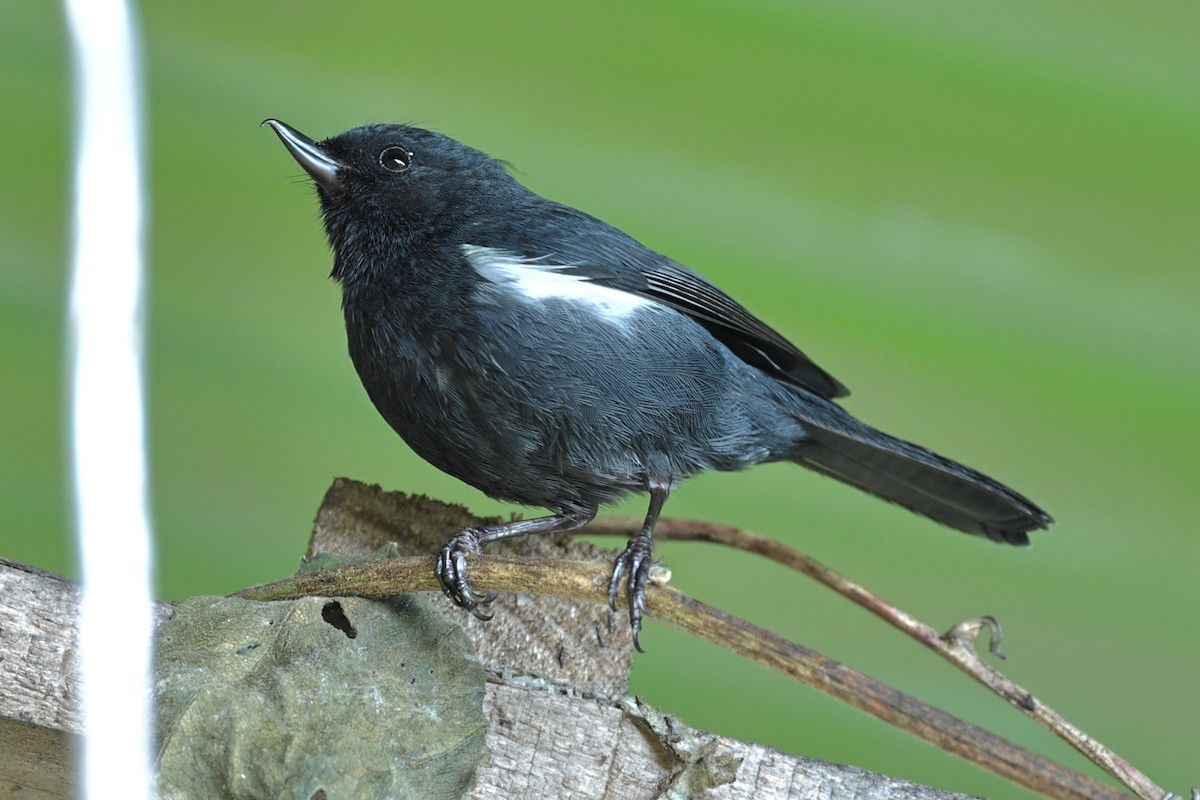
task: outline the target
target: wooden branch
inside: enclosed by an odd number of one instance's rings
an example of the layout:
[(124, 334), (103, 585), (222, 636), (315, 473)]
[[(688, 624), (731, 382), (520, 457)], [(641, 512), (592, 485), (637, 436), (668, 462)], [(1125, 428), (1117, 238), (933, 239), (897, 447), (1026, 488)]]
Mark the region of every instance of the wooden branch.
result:
[[(455, 621), (462, 622), (482, 652), (490, 674), (484, 695), (488, 760), (478, 773), (472, 797), (621, 798), (646, 797), (797, 798), (814, 797), (946, 798), (952, 795), (859, 770), (779, 753), (771, 749), (691, 730), (677, 720), (622, 697), (630, 653), (623, 619), (599, 604), (569, 600), (548, 614), (548, 601), (512, 593), (494, 623), (480, 624), (455, 608)], [(10, 720), (0, 727), (0, 779), (28, 790), (31, 797), (61, 797), (70, 795), (70, 744), (49, 731), (79, 731), (75, 633), (78, 593), (71, 583), (31, 568), (0, 563), (0, 717)], [(396, 531), (395, 502), (413, 506), (407, 519), (442, 516), (444, 525), (424, 535), (438, 541), (460, 524), (442, 503), (380, 493), (378, 489), (342, 481), (332, 489), (361, 504), (351, 524), (340, 524), (322, 512), (313, 539), (313, 555), (350, 531), (341, 552), (369, 550)], [(57, 754), (59, 784), (35, 789), (28, 776), (50, 774), (44, 753), (46, 741)], [(580, 553), (558, 552), (571, 545), (558, 538), (530, 544), (550, 548), (554, 557), (580, 558)], [(546, 638), (546, 618), (562, 614), (571, 622)], [(420, 541), (410, 546), (426, 554), (419, 580), (430, 581), (428, 542)], [(43, 755), (31, 756), (29, 746), (40, 736)], [(173, 607), (160, 604), (158, 620), (170, 618)], [(374, 531), (366, 537), (353, 534), (355, 526)]]
[[(1118, 800), (1126, 795), (881, 683), (834, 660), (691, 598), (668, 586), (651, 584), (647, 591), (647, 611), (651, 617), (759, 663), (919, 737), (1047, 797), (1069, 800)], [(236, 596), (258, 600), (279, 600), (324, 595), (382, 597), (409, 590), (438, 590), (427, 558), (411, 557), (359, 563), (299, 576), (238, 592)], [(501, 556), (471, 557), (472, 580), (481, 588), (500, 591), (503, 597), (530, 587), (559, 599), (590, 600), (594, 614), (604, 614), (609, 562), (583, 562)], [(628, 642), (622, 615), (616, 635), (606, 638)]]
[[(471, 797), (486, 800), (520, 797), (623, 800), (635, 798), (702, 796), (698, 792), (719, 787), (721, 798), (846, 798), (868, 796), (889, 800), (950, 800), (963, 797), (843, 766), (782, 754), (768, 748), (695, 731), (644, 706), (585, 696), (527, 675), (506, 678), (494, 674), (485, 688), (484, 709), (488, 720), (487, 763), (480, 769)], [(71, 774), (78, 737), (63, 730), (79, 730), (74, 618), (77, 612), (77, 590), (71, 583), (34, 569), (4, 561), (0, 571), (0, 786), (37, 800), (77, 796)], [(45, 727), (15, 720), (18, 715), (48, 721)], [(170, 618), (171, 605), (158, 605), (159, 620)], [(63, 615), (51, 624), (52, 614)]]
[[(669, 587), (652, 584), (647, 591), (647, 610), (653, 617), (806, 684), (1036, 792), (1065, 800), (1121, 798), (1120, 792), (874, 680), (838, 662), (690, 598)], [(564, 536), (550, 558), (491, 556), (471, 559), (472, 578), (479, 587), (501, 592), (501, 599), (511, 598), (513, 593), (531, 589), (566, 603), (593, 602), (575, 606), (577, 614), (603, 613), (611, 557), (588, 552), (588, 561), (574, 561)], [(262, 600), (333, 594), (378, 597), (409, 590), (438, 590), (425, 555), (353, 564), (245, 590), (238, 596)], [(375, 529), (382, 521), (407, 518), (401, 511), (410, 510), (410, 498), (348, 481), (338, 481), (328, 493), (319, 517), (336, 516), (342, 529), (355, 531), (374, 545), (385, 540), (390, 533)], [(680, 531), (693, 525), (701, 537), (721, 542), (719, 526), (662, 521), (667, 538), (685, 538)], [(743, 548), (758, 552), (784, 546), (739, 530)], [(620, 524), (598, 520), (587, 531), (629, 534)], [(441, 511), (434, 515), (434, 524), (450, 524), (449, 531), (472, 523), (469, 518), (447, 519)], [(425, 553), (436, 551), (447, 534), (445, 530), (421, 545)], [(508, 552), (523, 545), (539, 547), (538, 538), (509, 543)], [(628, 644), (628, 637), (618, 635), (611, 639)], [(497, 622), (509, 613), (507, 609), (497, 614)], [(495, 622), (478, 627), (482, 633)]]
[(45, 572), (0, 558), (0, 788), (32, 798), (71, 798), (76, 796), (71, 755), (78, 743), (81, 722), (78, 711), (79, 690), (74, 668), (77, 633), (75, 624), (79, 599), (76, 587)]

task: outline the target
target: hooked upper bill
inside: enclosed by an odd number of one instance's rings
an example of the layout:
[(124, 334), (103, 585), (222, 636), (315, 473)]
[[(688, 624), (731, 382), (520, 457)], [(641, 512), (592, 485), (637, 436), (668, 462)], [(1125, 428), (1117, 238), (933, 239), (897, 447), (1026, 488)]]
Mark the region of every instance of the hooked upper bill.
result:
[(325, 153), (317, 143), (297, 130), (283, 122), (275, 119), (266, 119), (261, 124), (272, 128), (293, 157), (322, 189), (331, 194), (336, 194), (342, 192), (342, 186), (337, 174), (342, 165)]

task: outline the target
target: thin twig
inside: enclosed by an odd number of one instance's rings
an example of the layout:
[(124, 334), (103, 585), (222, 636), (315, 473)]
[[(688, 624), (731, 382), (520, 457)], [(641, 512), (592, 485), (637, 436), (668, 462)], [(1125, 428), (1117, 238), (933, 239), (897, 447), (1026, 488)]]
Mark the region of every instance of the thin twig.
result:
[[(665, 519), (659, 521), (654, 534), (660, 540), (697, 540), (714, 542), (762, 555), (805, 574), (858, 604), (938, 653), (1055, 734), (1144, 800), (1163, 800), (1167, 793), (1125, 760), (1068, 721), (1058, 713), (980, 658), (975, 648), (977, 637), (983, 628), (989, 628), (992, 652), (999, 655), (1000, 626), (990, 617), (958, 623), (944, 635), (820, 562), (783, 544), (747, 530), (697, 521)], [(642, 521), (631, 518), (609, 517), (596, 520), (583, 533), (629, 536), (641, 527)]]
[[(1037, 792), (1066, 800), (1116, 800), (1124, 794), (879, 682), (836, 661), (662, 585), (652, 584), (647, 591), (647, 610), (652, 617), (732, 651), (797, 680)], [(303, 575), (237, 592), (235, 596), (258, 600), (280, 600), (312, 595), (373, 597), (439, 589), (427, 558), (417, 557), (365, 562)], [(472, 581), (477, 587), (506, 592), (535, 592), (607, 603), (608, 563), (486, 556), (470, 557)]]
[(653, 618), (726, 648), (795, 679), (908, 732), (1030, 790), (1051, 798), (1125, 798), (1125, 794), (895, 689), (834, 660), (703, 603), (669, 587), (659, 587), (661, 591), (647, 593), (647, 608)]

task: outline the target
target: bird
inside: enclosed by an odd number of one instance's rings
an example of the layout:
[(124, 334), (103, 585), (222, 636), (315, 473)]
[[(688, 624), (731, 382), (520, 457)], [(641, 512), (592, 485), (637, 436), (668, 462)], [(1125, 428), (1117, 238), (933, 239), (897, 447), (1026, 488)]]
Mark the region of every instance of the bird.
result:
[(458, 530), (438, 553), (434, 572), (446, 596), (482, 620), (497, 594), (477, 592), (468, 578), (467, 559), (488, 542), (533, 534), (581, 529), (605, 506), (635, 492), (649, 497), (644, 523), (613, 563), (606, 596), (614, 612), (624, 588), (633, 643), (638, 650), (653, 554), (653, 530), (670, 492), (687, 479), (705, 471), (736, 471), (766, 462), (793, 462), (963, 532), (1012, 545), (1028, 545), (1028, 532), (1049, 527), (1053, 518), (1027, 498), (983, 473), (863, 423), (837, 403), (849, 390), (784, 337), (703, 276), (590, 214), (540, 196), (520, 183), (505, 163), (446, 135), (407, 124), (367, 124), (317, 142), (277, 118), (264, 120), (314, 183), (333, 260), (331, 276), (340, 285), (349, 356), (372, 403), (390, 426), (424, 460), (495, 499), (550, 510), (550, 515)]

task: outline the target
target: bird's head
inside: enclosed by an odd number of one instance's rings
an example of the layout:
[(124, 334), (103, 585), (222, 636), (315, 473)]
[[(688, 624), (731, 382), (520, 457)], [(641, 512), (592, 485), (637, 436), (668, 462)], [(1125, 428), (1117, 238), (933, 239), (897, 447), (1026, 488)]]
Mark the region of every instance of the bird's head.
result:
[(411, 250), (440, 236), (450, 236), (457, 227), (477, 213), (502, 201), (503, 196), (519, 186), (509, 175), (503, 164), (482, 152), (436, 132), (405, 125), (375, 124), (359, 127), (322, 141), (315, 141), (279, 120), (269, 119), (262, 123), (271, 127), (294, 158), (314, 180), (331, 246), (339, 257), (352, 248), (378, 251), (376, 245)]

